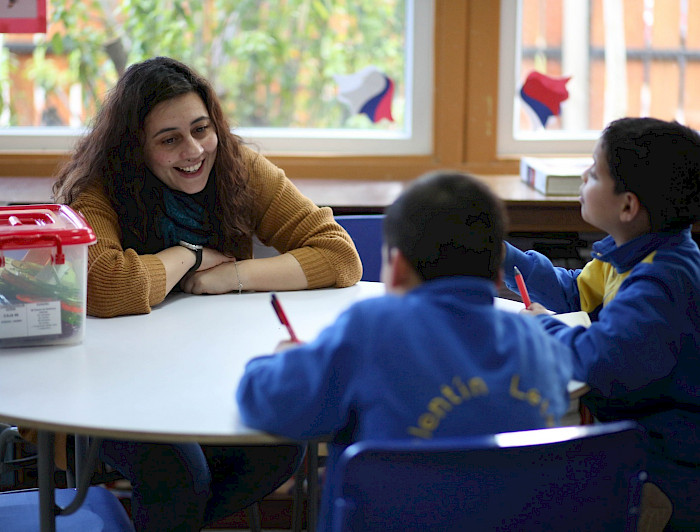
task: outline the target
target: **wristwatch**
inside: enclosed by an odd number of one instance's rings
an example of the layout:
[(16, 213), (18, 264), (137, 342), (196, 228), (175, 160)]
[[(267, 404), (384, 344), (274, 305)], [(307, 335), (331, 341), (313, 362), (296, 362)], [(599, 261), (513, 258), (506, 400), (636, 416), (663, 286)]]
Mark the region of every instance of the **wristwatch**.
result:
[(195, 253), (196, 260), (194, 265), (188, 270), (187, 274), (197, 271), (202, 261), (203, 245), (197, 245), (193, 244), (180, 240), (179, 245), (184, 247), (190, 250)]

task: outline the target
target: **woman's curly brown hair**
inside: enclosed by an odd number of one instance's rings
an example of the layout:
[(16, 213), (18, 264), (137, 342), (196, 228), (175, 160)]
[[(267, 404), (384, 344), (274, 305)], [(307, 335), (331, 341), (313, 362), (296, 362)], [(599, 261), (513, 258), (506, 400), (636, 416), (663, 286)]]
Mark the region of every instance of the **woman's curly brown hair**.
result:
[(247, 171), (241, 152), (242, 140), (232, 132), (216, 95), (210, 83), (187, 66), (171, 58), (157, 57), (130, 66), (109, 93), (94, 119), (90, 132), (79, 141), (69, 162), (61, 168), (53, 188), (55, 202), (71, 204), (89, 185), (100, 183), (123, 223), (143, 238), (145, 233), (149, 207), (142, 196), (146, 169), (141, 138), (146, 117), (159, 103), (190, 92), (195, 92), (200, 96), (209, 114), (218, 137), (218, 145), (214, 171), (216, 178), (216, 204), (212, 218), (220, 235), (216, 247), (226, 254), (233, 255), (236, 249), (235, 243), (243, 236), (248, 237), (252, 232), (251, 222), (247, 216), (253, 195), (248, 186)]

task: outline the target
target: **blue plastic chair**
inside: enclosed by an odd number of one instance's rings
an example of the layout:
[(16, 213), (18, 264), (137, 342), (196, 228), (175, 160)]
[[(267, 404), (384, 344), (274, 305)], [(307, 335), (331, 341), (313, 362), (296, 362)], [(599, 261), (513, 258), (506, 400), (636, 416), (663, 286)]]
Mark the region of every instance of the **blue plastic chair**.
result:
[(363, 275), (361, 280), (366, 281), (380, 281), (382, 236), (382, 224), (384, 216), (380, 214), (368, 214), (366, 215), (341, 215), (335, 216), (335, 220), (346, 230), (354, 242), (363, 265)]
[[(115, 532), (134, 532), (134, 528), (124, 508), (117, 498), (105, 488), (95, 486), (91, 486), (83, 503), (75, 513), (65, 516), (61, 515), (56, 517), (56, 532), (67, 531), (75, 532), (92, 531)], [(39, 495), (37, 489), (0, 493), (0, 529), (4, 532), (25, 532), (40, 529), (39, 520)], [(76, 490), (72, 488), (55, 489), (55, 502), (62, 506), (67, 506), (74, 499)]]
[[(54, 502), (63, 509), (79, 505), (72, 513), (57, 515), (55, 521), (57, 531), (75, 531), (134, 532), (134, 527), (119, 499), (105, 488), (96, 486), (89, 486), (85, 483), (85, 497), (80, 504), (76, 488), (54, 489)], [(0, 492), (0, 531), (6, 532), (40, 531), (40, 506), (38, 489), (16, 489)], [(15, 426), (0, 423), (0, 473), (6, 473), (6, 481), (4, 488), (16, 486), (14, 472), (36, 466), (36, 455), (27, 459), (14, 456), (13, 449), (17, 442), (23, 442)], [(96, 448), (92, 450), (85, 464), (86, 468), (83, 481), (90, 481), (97, 457)]]
[(629, 531), (636, 529), (642, 485), (646, 478), (642, 428), (631, 422), (615, 423), (546, 429), (424, 442), (400, 441), (365, 441), (350, 445), (341, 456), (331, 487), (334, 494), (331, 521), (333, 531), (412, 530), (426, 531), (503, 530), (543, 530), (552, 531), (591, 530)]

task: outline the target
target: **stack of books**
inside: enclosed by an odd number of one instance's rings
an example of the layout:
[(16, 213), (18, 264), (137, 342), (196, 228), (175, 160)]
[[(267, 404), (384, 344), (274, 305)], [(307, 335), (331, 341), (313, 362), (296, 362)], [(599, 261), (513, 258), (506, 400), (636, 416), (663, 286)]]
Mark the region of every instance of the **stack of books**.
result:
[(523, 181), (536, 190), (547, 195), (556, 195), (573, 196), (578, 195), (581, 182), (581, 176), (586, 169), (592, 165), (593, 161), (591, 157), (572, 158), (568, 157), (553, 158), (537, 157), (521, 157), (520, 174)]

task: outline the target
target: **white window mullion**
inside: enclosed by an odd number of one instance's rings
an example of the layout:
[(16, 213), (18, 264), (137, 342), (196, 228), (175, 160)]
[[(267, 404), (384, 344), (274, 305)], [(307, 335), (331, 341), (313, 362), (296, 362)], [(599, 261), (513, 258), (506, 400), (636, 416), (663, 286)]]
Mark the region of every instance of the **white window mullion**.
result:
[(75, 128), (80, 127), (82, 120), (81, 118), (82, 114), (82, 91), (81, 84), (72, 84), (69, 90), (69, 101), (70, 119), (69, 123), (70, 127)]
[(9, 64), (9, 55), (4, 46), (4, 35), (0, 33), (0, 96), (2, 99), (3, 104), (0, 110), (0, 127), (6, 127), (10, 125), (10, 119), (11, 117), (9, 105), (11, 95), (10, 91)]
[(44, 88), (35, 84), (33, 92), (34, 112), (34, 123), (42, 125), (42, 116), (45, 109), (46, 103), (46, 92)]

